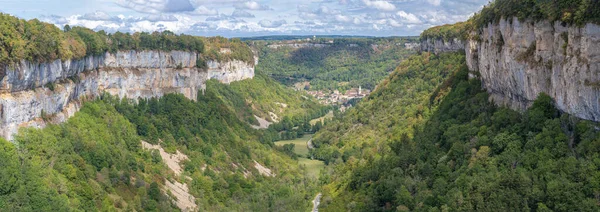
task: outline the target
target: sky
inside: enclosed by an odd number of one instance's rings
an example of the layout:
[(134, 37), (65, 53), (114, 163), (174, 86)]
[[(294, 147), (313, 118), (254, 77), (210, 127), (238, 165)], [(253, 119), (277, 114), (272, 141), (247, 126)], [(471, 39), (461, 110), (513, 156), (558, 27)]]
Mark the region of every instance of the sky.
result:
[(487, 4), (489, 0), (0, 0), (0, 12), (6, 13), (25, 19), (37, 19), (54, 24), (62, 28), (65, 24), (83, 26), (96, 30), (129, 32), (169, 30), (178, 33), (205, 36), (246, 37), (272, 35), (349, 35), (372, 36), (400, 36), (419, 35), (423, 30), (433, 26), (465, 21)]

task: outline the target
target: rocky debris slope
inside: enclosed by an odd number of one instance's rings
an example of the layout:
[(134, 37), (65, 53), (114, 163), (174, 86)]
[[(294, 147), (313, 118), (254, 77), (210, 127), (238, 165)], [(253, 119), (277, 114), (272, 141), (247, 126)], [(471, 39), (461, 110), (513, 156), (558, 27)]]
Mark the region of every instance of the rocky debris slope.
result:
[(90, 56), (80, 60), (56, 61), (49, 63), (31, 63), (27, 61), (5, 67), (4, 75), (0, 76), (0, 136), (10, 140), (20, 127), (42, 127), (48, 122), (62, 122), (79, 110), (81, 100), (96, 98), (104, 92), (123, 98), (124, 97), (132, 99), (158, 97), (170, 93), (180, 93), (191, 99), (195, 99), (199, 90), (204, 89), (208, 79), (216, 79), (224, 83), (251, 78), (254, 76), (254, 64), (250, 64), (236, 60), (227, 62), (207, 61), (207, 69), (196, 68), (197, 54), (192, 52), (173, 51), (169, 52), (153, 51), (121, 51), (114, 54), (108, 53), (101, 56)]

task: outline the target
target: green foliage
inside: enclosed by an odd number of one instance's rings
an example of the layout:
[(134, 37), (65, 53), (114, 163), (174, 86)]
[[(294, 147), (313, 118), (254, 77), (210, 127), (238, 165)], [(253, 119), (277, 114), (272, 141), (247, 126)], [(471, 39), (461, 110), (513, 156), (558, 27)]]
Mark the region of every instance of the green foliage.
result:
[[(118, 32), (111, 34), (101, 31), (97, 32), (83, 27), (75, 27), (65, 26), (63, 30), (51, 24), (34, 19), (27, 21), (4, 13), (0, 13), (0, 52), (0, 65), (10, 65), (25, 60), (36, 62), (48, 62), (59, 59), (64, 60), (82, 58), (89, 55), (101, 55), (107, 52), (134, 50), (141, 51), (145, 50), (180, 51), (193, 51), (201, 54), (205, 53), (205, 48), (211, 49), (224, 47), (232, 49), (230, 54), (223, 54), (217, 51), (215, 58), (223, 61), (235, 59), (251, 63), (255, 60), (249, 47), (238, 39), (206, 38), (181, 34), (181, 36), (169, 31), (146, 33), (148, 32), (124, 33)], [(198, 60), (206, 60), (202, 57), (211, 58), (206, 56), (200, 56)], [(198, 66), (205, 66), (203, 62)], [(216, 39), (219, 43), (213, 43)]]
[(530, 19), (531, 20), (539, 20), (560, 21), (566, 23), (582, 26), (588, 23), (593, 23), (600, 24), (600, 2), (595, 0), (495, 0), (483, 8), (480, 13), (476, 14), (471, 20), (474, 24), (474, 26), (480, 29), (486, 26), (490, 23), (495, 23), (504, 18), (509, 18), (516, 17), (522, 20)]
[[(318, 104), (314, 98), (310, 98), (283, 86), (269, 77), (262, 73), (262, 69), (257, 69), (254, 79), (234, 82), (228, 85), (222, 84), (215, 80), (211, 80), (207, 82), (206, 93), (214, 93), (219, 99), (223, 101), (229, 110), (234, 111), (239, 119), (244, 121), (252, 125), (259, 125), (258, 121), (255, 116), (265, 119), (270, 122), (280, 122), (271, 124), (269, 128), (261, 138), (264, 142), (269, 143), (273, 141), (298, 138), (303, 136), (304, 132), (311, 132), (311, 127), (305, 127), (310, 120), (323, 116), (333, 108)], [(276, 114), (275, 118), (270, 114)]]
[(308, 81), (310, 90), (338, 90), (343, 91), (361, 86), (365, 89), (372, 89), (394, 69), (400, 61), (413, 52), (404, 48), (404, 43), (412, 41), (405, 38), (380, 38), (376, 39), (348, 38), (336, 38), (333, 44), (325, 43), (326, 47), (314, 47), (294, 49), (289, 47), (269, 48), (270, 42), (260, 41), (253, 42), (260, 51), (260, 62), (256, 67), (278, 81), (288, 86), (292, 86), (296, 83)]
[[(137, 187), (130, 182), (130, 176), (135, 176), (138, 182), (152, 182), (152, 174), (166, 171), (163, 165), (154, 165), (143, 156), (135, 128), (110, 105), (100, 101), (86, 103), (80, 111), (66, 123), (61, 125), (51, 125), (44, 129), (23, 129), (15, 139), (15, 145), (1, 141), (3, 170), (0, 174), (0, 182), (10, 182), (9, 188), (0, 183), (0, 204), (2, 208), (18, 211), (61, 211), (78, 210), (82, 211), (113, 210), (125, 210), (125, 204), (130, 209), (139, 211), (144, 209), (139, 202), (149, 200), (146, 195), (135, 195), (136, 191), (145, 187)], [(171, 211), (175, 209), (166, 198), (154, 204), (155, 209)]]
[(454, 24), (448, 24), (440, 26), (433, 27), (426, 30), (422, 32), (420, 37), (422, 41), (429, 39), (441, 39), (445, 41), (450, 41), (456, 38), (464, 40), (468, 32), (469, 26), (469, 22), (459, 22)]
[[(488, 94), (481, 89), (480, 80), (467, 80), (467, 70), (462, 68), (440, 86), (447, 92), (432, 105), (432, 110), (424, 112), (427, 121), (407, 125), (400, 123), (378, 125), (383, 114), (390, 118), (403, 117), (407, 112), (392, 113), (386, 109), (365, 110), (360, 113), (349, 113), (353, 118), (343, 117), (343, 120), (361, 119), (361, 115), (368, 114), (360, 129), (374, 129), (385, 132), (387, 136), (368, 140), (355, 136), (350, 137), (347, 128), (335, 129), (336, 125), (326, 127), (330, 136), (334, 141), (338, 138), (343, 138), (346, 146), (356, 140), (366, 140), (364, 146), (372, 146), (373, 153), (357, 155), (355, 160), (351, 160), (337, 166), (332, 176), (326, 182), (327, 193), (321, 211), (385, 211), (396, 210), (431, 211), (599, 211), (597, 195), (600, 191), (598, 161), (598, 151), (600, 132), (596, 123), (579, 120), (566, 114), (560, 115), (549, 95), (541, 94), (531, 107), (522, 114), (506, 108), (498, 108), (488, 101)], [(373, 95), (369, 100), (359, 103), (358, 108), (381, 101), (395, 103), (403, 98), (380, 95)], [(414, 130), (414, 136), (407, 136), (404, 130), (393, 128), (397, 125)], [(423, 67), (434, 60), (420, 59)], [(410, 108), (419, 103), (401, 105)], [(404, 81), (392, 81), (388, 84), (399, 84)], [(382, 93), (386, 87), (380, 85)], [(464, 57), (460, 62), (464, 65)]]
[[(469, 32), (474, 30), (477, 32), (492, 23), (497, 23), (502, 19), (507, 19), (511, 20), (515, 17), (522, 21), (527, 20), (539, 21), (546, 20), (553, 22), (558, 21), (564, 24), (572, 24), (581, 27), (588, 23), (600, 24), (600, 1), (594, 0), (494, 0), (468, 20), (469, 21), (433, 27), (424, 31), (421, 35), (421, 40), (432, 39), (442, 39), (446, 41), (456, 38), (464, 40), (468, 38)], [(524, 53), (522, 58), (527, 57)], [(478, 39), (476, 36), (471, 39)]]
[(451, 74), (461, 69), (466, 69), (463, 55), (457, 54), (443, 54), (438, 56), (427, 53), (410, 57), (401, 63), (393, 73), (379, 85), (377, 89), (365, 100), (361, 101), (357, 106), (351, 109), (327, 125), (317, 133), (313, 139), (313, 144), (319, 148), (312, 153), (315, 157), (330, 163), (340, 159), (346, 161), (352, 158), (364, 158), (375, 155), (377, 150), (374, 145), (380, 141), (387, 140), (391, 138), (412, 137), (412, 126), (422, 122), (432, 113), (433, 107), (447, 91), (447, 86), (456, 78), (450, 78)]
[(236, 60), (243, 61), (247, 63), (254, 63), (254, 55), (250, 48), (249, 48), (247, 44), (236, 38), (232, 39), (228, 39), (223, 37), (218, 36), (214, 37), (206, 38), (204, 42), (205, 42), (207, 46), (204, 57), (209, 60), (224, 61)]

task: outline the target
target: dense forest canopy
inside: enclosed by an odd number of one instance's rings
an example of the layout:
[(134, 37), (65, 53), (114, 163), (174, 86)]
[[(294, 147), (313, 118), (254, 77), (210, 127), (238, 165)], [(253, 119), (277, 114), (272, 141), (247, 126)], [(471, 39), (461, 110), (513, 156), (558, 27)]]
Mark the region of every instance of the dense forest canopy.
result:
[[(246, 44), (238, 39), (226, 39), (221, 37), (207, 38), (182, 34), (178, 35), (169, 31), (147, 33), (149, 32), (123, 33), (119, 32), (109, 33), (102, 31), (95, 32), (83, 27), (71, 27), (67, 25), (62, 30), (51, 24), (34, 19), (28, 21), (0, 12), (0, 51), (0, 65), (9, 65), (24, 60), (39, 62), (48, 62), (58, 59), (64, 60), (73, 59), (79, 59), (91, 55), (99, 55), (108, 52), (115, 52), (121, 50), (155, 50), (168, 51), (175, 50), (196, 52), (202, 54), (207, 53), (206, 58), (198, 59), (213, 59), (223, 61), (234, 59), (252, 63), (254, 59), (251, 51)], [(228, 48), (232, 52), (225, 54), (220, 52), (220, 48)]]
[[(413, 40), (407, 38), (319, 38), (310, 42), (301, 41), (305, 44), (319, 44), (323, 47), (313, 47), (295, 48), (284, 46), (276, 48), (268, 47), (272, 44), (280, 44), (283, 42), (262, 41), (251, 41), (260, 51), (261, 63), (256, 67), (275, 79), (286, 85), (291, 86), (299, 82), (310, 81), (310, 90), (333, 90), (337, 89), (343, 91), (361, 86), (366, 89), (372, 89), (396, 67), (402, 59), (414, 52), (405, 48), (404, 44)], [(282, 43), (287, 43), (296, 41), (288, 41)]]
[[(329, 176), (323, 176), (326, 192), (321, 211), (505, 211), (598, 211), (600, 186), (598, 178), (600, 135), (597, 123), (581, 120), (558, 111), (550, 97), (543, 93), (524, 114), (505, 108), (498, 107), (488, 101), (488, 96), (477, 79), (468, 80), (464, 57), (458, 58), (443, 55), (439, 57), (416, 57), (408, 60), (402, 65), (408, 70), (402, 74), (395, 73), (367, 100), (360, 103), (354, 110), (334, 121), (315, 136), (315, 145), (319, 147), (313, 154), (336, 163)], [(401, 85), (410, 82), (403, 79), (429, 73), (437, 69), (451, 70), (444, 83), (439, 84), (437, 89), (424, 92), (422, 100), (400, 104), (406, 96), (392, 96)], [(450, 66), (431, 66), (444, 63), (456, 65)], [(410, 89), (414, 91), (420, 90), (418, 86)], [(423, 117), (422, 121), (411, 121)]]
[[(227, 85), (210, 82), (204, 94), (200, 94), (195, 102), (181, 95), (169, 94), (161, 98), (141, 99), (136, 103), (104, 94), (98, 101), (86, 102), (81, 110), (64, 124), (50, 125), (43, 129), (22, 129), (13, 144), (0, 139), (0, 179), (0, 208), (22, 211), (96, 211), (100, 210), (171, 211), (178, 210), (172, 202), (172, 194), (166, 190), (167, 181), (186, 183), (200, 211), (307, 211), (311, 206), (310, 201), (316, 192), (316, 183), (305, 175), (305, 171), (296, 165), (296, 162), (273, 147), (271, 132), (252, 129), (245, 121), (241, 120), (235, 110), (242, 109), (252, 111), (251, 105), (232, 105), (230, 100), (243, 95), (253, 98), (253, 104), (262, 108), (272, 104), (264, 98), (271, 96), (285, 104), (298, 103), (307, 107), (293, 107), (281, 115), (311, 113), (320, 110), (320, 106), (311, 101), (293, 96), (280, 96), (286, 93), (283, 86), (277, 84), (253, 83), (254, 78), (240, 82), (232, 82), (233, 90), (223, 91)], [(182, 162), (182, 175), (178, 176), (166, 166), (157, 150), (142, 149), (141, 140), (160, 145), (168, 153), (182, 152), (188, 158)], [(269, 94), (233, 94), (247, 86), (274, 92)], [(265, 176), (255, 169), (255, 162), (272, 169), (276, 176)]]

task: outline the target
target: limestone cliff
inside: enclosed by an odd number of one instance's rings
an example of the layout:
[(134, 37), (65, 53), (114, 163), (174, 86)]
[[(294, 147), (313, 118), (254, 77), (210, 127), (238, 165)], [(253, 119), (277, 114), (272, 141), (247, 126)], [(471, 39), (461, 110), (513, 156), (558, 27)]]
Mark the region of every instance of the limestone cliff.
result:
[(432, 52), (436, 54), (444, 52), (452, 52), (464, 50), (465, 46), (463, 40), (456, 38), (451, 39), (447, 40), (439, 39), (428, 38), (426, 39), (421, 41), (421, 51)]
[(81, 100), (92, 99), (105, 92), (121, 97), (126, 97), (132, 99), (158, 97), (168, 93), (180, 93), (191, 99), (195, 99), (199, 89), (205, 89), (205, 82), (210, 79), (216, 79), (224, 83), (251, 78), (254, 76), (254, 64), (234, 60), (227, 62), (208, 61), (206, 70), (196, 68), (197, 53), (177, 51), (166, 52), (156, 51), (121, 51), (114, 54), (108, 53), (101, 56), (90, 56), (80, 60), (59, 61), (39, 64), (26, 61), (13, 65), (5, 67), (5, 74), (0, 81), (0, 136), (11, 140), (13, 134), (21, 127), (42, 127), (49, 121), (54, 123), (63, 121), (74, 114), (79, 109)]
[(559, 22), (551, 23), (547, 21), (534, 22), (530, 21), (521, 22), (515, 18), (507, 20), (502, 20), (496, 24), (489, 24), (479, 35), (479, 40), (472, 39), (468, 42), (466, 50), (467, 60), (470, 70), (478, 72), (483, 86), (491, 95), (492, 100), (502, 105), (517, 109), (523, 109), (529, 106), (537, 97), (539, 93), (543, 92), (551, 96), (560, 110), (584, 119), (600, 121), (600, 26), (593, 24), (588, 24), (582, 27), (563, 25)]
[(516, 17), (489, 24), (478, 33), (471, 31), (471, 38), (463, 43), (464, 48), (458, 48), (459, 42), (444, 43), (427, 41), (422, 44), (422, 50), (437, 53), (465, 49), (467, 61), (472, 77), (477, 77), (482, 81), (482, 85), (490, 94), (491, 100), (500, 105), (508, 106), (514, 109), (522, 110), (531, 105), (539, 93), (543, 92), (551, 96), (560, 110), (584, 119), (600, 121), (600, 26), (593, 24), (588, 24), (582, 27), (563, 24), (559, 22), (539, 21), (519, 21)]

